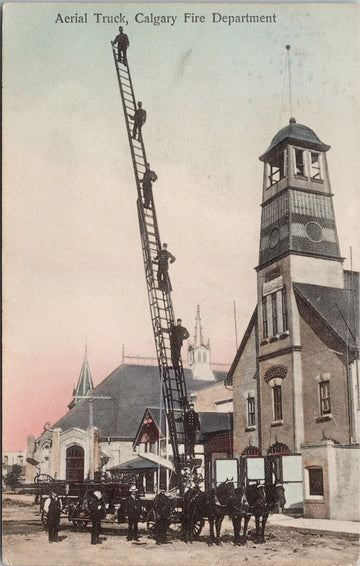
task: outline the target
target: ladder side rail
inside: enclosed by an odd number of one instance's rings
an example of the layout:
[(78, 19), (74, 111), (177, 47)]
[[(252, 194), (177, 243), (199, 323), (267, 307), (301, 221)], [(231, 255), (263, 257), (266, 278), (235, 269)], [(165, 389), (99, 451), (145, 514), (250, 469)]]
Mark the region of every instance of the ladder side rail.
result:
[[(127, 64), (126, 71), (120, 69), (120, 64), (117, 60), (115, 47), (113, 45), (113, 53), (115, 66), (117, 73), (119, 87), (122, 101), (125, 119), (128, 137), (135, 176), (139, 196), (141, 196), (141, 187), (135, 155), (134, 145), (131, 131), (129, 121), (130, 114), (128, 112), (122, 81), (123, 76), (120, 74), (127, 72), (131, 95), (131, 99), (135, 113), (136, 107), (136, 101), (130, 73), (129, 63)], [(141, 153), (144, 163), (144, 168), (147, 161), (144, 143), (143, 144), (142, 134), (140, 134), (139, 139)]]

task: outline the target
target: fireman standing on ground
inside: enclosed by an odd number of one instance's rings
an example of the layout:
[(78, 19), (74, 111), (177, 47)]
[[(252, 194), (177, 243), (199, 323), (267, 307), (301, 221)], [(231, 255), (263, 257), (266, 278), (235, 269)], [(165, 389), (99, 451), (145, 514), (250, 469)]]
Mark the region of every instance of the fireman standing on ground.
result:
[(60, 525), (60, 521), (61, 503), (55, 491), (52, 490), (49, 497), (45, 501), (43, 510), (47, 517), (49, 543), (54, 542), (58, 542), (58, 533)]

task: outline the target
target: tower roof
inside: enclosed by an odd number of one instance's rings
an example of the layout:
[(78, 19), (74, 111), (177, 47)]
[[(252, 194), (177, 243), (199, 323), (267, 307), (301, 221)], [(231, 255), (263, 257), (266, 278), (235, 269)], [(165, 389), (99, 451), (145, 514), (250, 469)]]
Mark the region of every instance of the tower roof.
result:
[(330, 146), (323, 143), (309, 127), (299, 124), (297, 124), (295, 118), (290, 118), (289, 124), (280, 130), (273, 138), (269, 147), (264, 154), (258, 158), (262, 161), (266, 161), (268, 156), (274, 149), (276, 147), (286, 140), (293, 143), (299, 143), (303, 146), (319, 150), (325, 152), (329, 150)]
[(91, 373), (89, 365), (87, 358), (87, 347), (85, 350), (85, 355), (78, 382), (77, 386), (73, 393), (74, 397), (69, 406), (70, 409), (76, 404), (84, 397), (93, 391), (94, 387)]

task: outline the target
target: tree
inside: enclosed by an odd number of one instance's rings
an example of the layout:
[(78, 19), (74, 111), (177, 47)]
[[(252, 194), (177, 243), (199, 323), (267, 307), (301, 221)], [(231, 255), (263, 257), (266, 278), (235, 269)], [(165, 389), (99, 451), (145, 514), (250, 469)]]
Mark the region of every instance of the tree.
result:
[(14, 464), (12, 467), (3, 478), (4, 483), (13, 491), (15, 492), (16, 486), (17, 488), (20, 484), (20, 483), (19, 479), (22, 474), (22, 468), (19, 464)]

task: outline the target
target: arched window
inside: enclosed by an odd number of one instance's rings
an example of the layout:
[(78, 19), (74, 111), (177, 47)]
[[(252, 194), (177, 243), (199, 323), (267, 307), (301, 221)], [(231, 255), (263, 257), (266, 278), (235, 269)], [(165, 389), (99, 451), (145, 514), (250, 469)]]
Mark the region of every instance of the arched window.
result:
[(257, 447), (250, 445), (249, 445), (242, 451), (241, 456), (246, 458), (261, 457), (261, 453), (259, 449)]
[(269, 447), (268, 452), (267, 450), (268, 455), (282, 455), (282, 456), (291, 454), (291, 452), (288, 446), (283, 443), (277, 442), (276, 442), (271, 446)]
[(69, 447), (66, 451), (66, 480), (73, 481), (79, 483), (83, 482), (84, 478), (84, 450), (80, 446), (74, 445)]

